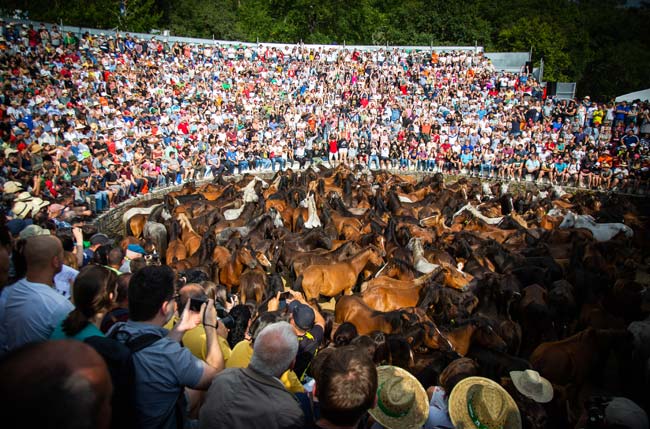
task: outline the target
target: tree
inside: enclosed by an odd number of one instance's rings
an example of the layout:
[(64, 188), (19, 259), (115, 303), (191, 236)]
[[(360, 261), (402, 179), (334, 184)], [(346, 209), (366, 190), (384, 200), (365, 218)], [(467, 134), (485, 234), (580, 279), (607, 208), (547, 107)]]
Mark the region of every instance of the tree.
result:
[(540, 58), (544, 58), (544, 79), (548, 81), (566, 81), (571, 80), (571, 58), (569, 54), (569, 46), (568, 39), (561, 28), (553, 22), (549, 22), (540, 17), (533, 18), (521, 18), (508, 27), (501, 30), (498, 37), (497, 46), (503, 51), (529, 51), (532, 47), (534, 54), (533, 58), (537, 64)]

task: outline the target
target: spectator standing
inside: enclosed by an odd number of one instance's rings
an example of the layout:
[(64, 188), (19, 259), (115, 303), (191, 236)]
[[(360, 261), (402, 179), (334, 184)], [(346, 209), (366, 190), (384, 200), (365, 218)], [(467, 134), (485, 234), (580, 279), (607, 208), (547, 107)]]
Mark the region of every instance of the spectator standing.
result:
[(45, 235), (27, 238), (24, 249), (24, 256), (27, 266), (26, 276), (9, 287), (4, 289), (0, 299), (0, 348), (1, 355), (29, 343), (45, 341), (49, 338), (57, 323), (75, 308), (71, 303), (54, 289), (54, 276), (60, 271), (63, 264), (63, 248), (60, 240), (54, 236)]
[[(147, 334), (158, 335), (160, 339), (134, 354), (133, 358), (135, 370), (135, 406), (138, 416), (138, 425), (143, 428), (179, 428), (192, 417), (190, 411), (197, 409), (201, 399), (197, 393), (186, 389), (207, 390), (215, 376), (224, 366), (223, 357), (216, 338), (216, 310), (211, 299), (203, 307), (200, 313), (190, 312), (189, 304), (183, 309), (179, 323), (170, 332), (162, 327), (174, 316), (177, 308), (177, 295), (174, 290), (175, 276), (171, 268), (164, 266), (147, 266), (134, 273), (131, 278), (128, 290), (129, 320), (125, 323), (116, 323), (107, 335), (125, 343), (139, 336)], [(197, 326), (204, 319), (208, 350), (205, 362), (193, 356), (189, 350), (181, 346), (180, 342), (185, 332)]]
[(279, 378), (291, 365), (298, 350), (298, 341), (292, 327), (285, 322), (279, 322), (268, 326), (260, 332), (255, 341), (253, 355), (248, 368), (229, 368), (216, 377), (208, 392), (204, 406), (200, 409), (199, 427), (203, 429), (211, 429), (241, 427), (263, 427), (271, 429), (305, 428), (304, 415), (296, 399), (284, 387)]
[(75, 339), (81, 341), (91, 336), (105, 336), (99, 328), (102, 320), (107, 311), (112, 307), (115, 295), (117, 275), (107, 268), (97, 265), (91, 265), (84, 268), (76, 278), (72, 290), (75, 307), (63, 320), (58, 323), (50, 336), (51, 340), (66, 339)]

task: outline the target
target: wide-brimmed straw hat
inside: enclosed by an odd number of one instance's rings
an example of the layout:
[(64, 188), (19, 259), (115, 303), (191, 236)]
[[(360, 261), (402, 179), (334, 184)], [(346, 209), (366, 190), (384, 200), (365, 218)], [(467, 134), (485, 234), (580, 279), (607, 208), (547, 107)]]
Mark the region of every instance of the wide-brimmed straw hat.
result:
[(21, 202), (16, 202), (13, 206), (12, 210), (15, 216), (20, 219), (24, 219), (31, 211), (33, 206), (29, 203)]
[(491, 429), (521, 429), (522, 425), (520, 413), (514, 400), (498, 383), (483, 377), (468, 377), (457, 384), (449, 398), (449, 412), (450, 418), (455, 427), (471, 428), (476, 427), (485, 427)]
[(511, 371), (510, 376), (517, 390), (525, 396), (539, 403), (546, 403), (551, 401), (553, 397), (553, 388), (551, 383), (546, 379), (540, 376), (539, 372), (532, 370), (526, 370), (524, 371)]
[(381, 366), (377, 368), (378, 376), (377, 406), (369, 411), (371, 416), (386, 429), (398, 429), (421, 428), (427, 419), (429, 412), (429, 401), (425, 390), (420, 383), (412, 374), (401, 368), (393, 366)]
[(21, 192), (15, 197), (15, 202), (27, 202), (31, 201), (33, 197), (32, 196), (29, 192), (25, 191)]
[(51, 204), (49, 203), (51, 202), (43, 200), (40, 198), (36, 197), (31, 201), (32, 205), (32, 216), (35, 216), (42, 208), (46, 207)]
[(26, 239), (32, 237), (46, 235), (51, 235), (50, 231), (41, 227), (37, 225), (32, 224), (23, 229), (19, 234), (19, 239)]
[(14, 181), (10, 181), (5, 183), (3, 188), (3, 192), (9, 194), (16, 193), (22, 191), (23, 187), (23, 185), (19, 182)]

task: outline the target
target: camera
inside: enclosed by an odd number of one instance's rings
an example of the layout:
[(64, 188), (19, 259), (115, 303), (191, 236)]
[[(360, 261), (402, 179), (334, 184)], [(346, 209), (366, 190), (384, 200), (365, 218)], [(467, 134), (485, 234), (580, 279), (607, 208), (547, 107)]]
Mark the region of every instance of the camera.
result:
[(200, 312), (201, 310), (202, 305), (208, 301), (204, 298), (190, 298), (190, 310), (194, 312)]
[(606, 427), (606, 413), (605, 411), (612, 398), (600, 396), (595, 396), (588, 399), (585, 405), (587, 412), (587, 416), (588, 418), (586, 424), (585, 429), (594, 429)]
[(218, 321), (224, 325), (225, 327), (229, 329), (229, 330), (234, 328), (235, 323), (235, 319), (232, 316), (228, 315), (222, 318), (218, 318)]
[(160, 266), (161, 264), (160, 258), (158, 253), (154, 251), (154, 253), (144, 255), (144, 258), (147, 266)]

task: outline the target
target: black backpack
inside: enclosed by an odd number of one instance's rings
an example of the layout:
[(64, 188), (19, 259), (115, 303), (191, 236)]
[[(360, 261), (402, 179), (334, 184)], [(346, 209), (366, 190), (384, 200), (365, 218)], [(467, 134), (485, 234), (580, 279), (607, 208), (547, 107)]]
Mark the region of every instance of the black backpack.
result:
[(135, 369), (133, 359), (133, 354), (151, 345), (163, 337), (155, 334), (145, 334), (130, 338), (124, 343), (115, 339), (116, 329), (110, 337), (93, 336), (86, 339), (85, 343), (91, 346), (104, 358), (111, 376), (113, 387), (111, 428), (116, 428), (134, 429), (138, 427), (138, 420), (135, 405)]

